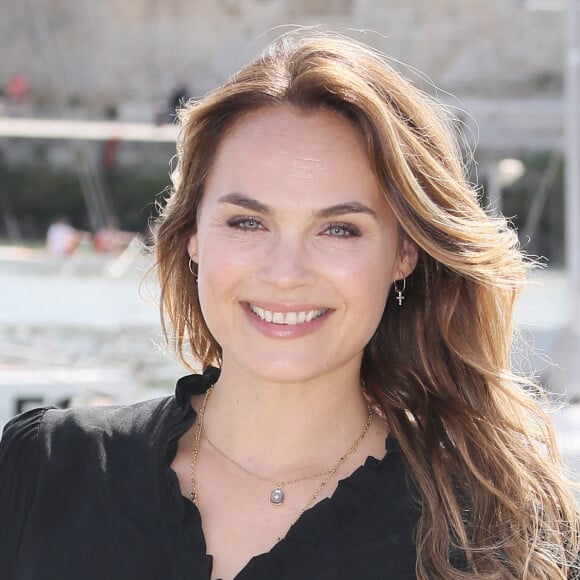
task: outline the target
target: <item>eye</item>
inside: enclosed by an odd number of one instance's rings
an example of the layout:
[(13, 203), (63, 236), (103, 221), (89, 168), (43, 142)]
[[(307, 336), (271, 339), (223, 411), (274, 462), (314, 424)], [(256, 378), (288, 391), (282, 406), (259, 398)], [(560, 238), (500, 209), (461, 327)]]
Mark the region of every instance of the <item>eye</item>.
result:
[(227, 222), (227, 225), (232, 228), (243, 230), (253, 230), (264, 229), (263, 225), (256, 218), (248, 216), (240, 216), (229, 219)]
[(340, 222), (341, 223), (332, 223), (327, 226), (322, 233), (322, 235), (334, 237), (340, 237), (344, 238), (349, 237), (360, 237), (361, 233), (359, 229), (353, 225)]

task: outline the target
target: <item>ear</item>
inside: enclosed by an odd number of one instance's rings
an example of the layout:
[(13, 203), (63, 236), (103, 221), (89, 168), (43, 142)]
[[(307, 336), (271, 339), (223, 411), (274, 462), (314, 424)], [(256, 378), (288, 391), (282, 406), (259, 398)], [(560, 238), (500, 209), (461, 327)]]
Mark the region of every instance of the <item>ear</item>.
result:
[(190, 238), (187, 246), (187, 250), (190, 257), (193, 262), (197, 263), (199, 262), (198, 249), (197, 238), (197, 234), (193, 234)]
[(396, 279), (406, 278), (412, 273), (416, 266), (418, 259), (418, 249), (416, 244), (406, 236), (403, 236), (401, 242), (398, 258), (398, 269), (396, 272)]

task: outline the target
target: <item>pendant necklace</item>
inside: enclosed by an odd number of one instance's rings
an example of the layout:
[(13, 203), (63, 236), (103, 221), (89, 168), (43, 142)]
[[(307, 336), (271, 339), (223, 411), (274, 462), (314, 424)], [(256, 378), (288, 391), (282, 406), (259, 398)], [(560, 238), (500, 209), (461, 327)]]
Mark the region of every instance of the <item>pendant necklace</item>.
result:
[(279, 481), (273, 480), (251, 471), (230, 457), (213, 443), (209, 438), (206, 431), (203, 431), (203, 436), (210, 446), (222, 457), (245, 473), (255, 478), (273, 485), (273, 489), (270, 491), (269, 498), (270, 503), (274, 505), (279, 506), (283, 504), (285, 497), (283, 487), (296, 483), (328, 475), (332, 470), (332, 468), (323, 472), (319, 472), (309, 475), (285, 481)]
[(284, 487), (300, 482), (318, 478), (323, 478), (321, 483), (305, 507), (301, 510), (300, 515), (314, 503), (326, 485), (344, 462), (355, 452), (370, 428), (373, 417), (373, 411), (367, 403), (368, 416), (363, 430), (345, 454), (341, 456), (335, 464), (327, 470), (289, 480), (285, 481), (274, 480), (253, 472), (229, 456), (211, 441), (204, 430), (204, 421), (206, 406), (212, 387), (206, 391), (198, 414), (190, 467), (190, 474), (191, 486), (190, 499), (197, 505), (198, 496), (195, 472), (202, 435), (213, 450), (229, 462), (248, 475), (256, 479), (269, 483), (273, 486), (269, 494), (269, 502), (275, 506), (280, 506), (284, 503), (285, 497)]

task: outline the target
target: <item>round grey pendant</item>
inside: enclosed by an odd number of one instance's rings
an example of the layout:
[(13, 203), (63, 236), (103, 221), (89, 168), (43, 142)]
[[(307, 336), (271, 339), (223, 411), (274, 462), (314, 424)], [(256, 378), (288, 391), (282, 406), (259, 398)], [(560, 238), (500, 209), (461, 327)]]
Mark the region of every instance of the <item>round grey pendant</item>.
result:
[(280, 505), (283, 503), (284, 499), (284, 495), (283, 490), (278, 487), (271, 491), (270, 496), (270, 501), (271, 503), (276, 505)]

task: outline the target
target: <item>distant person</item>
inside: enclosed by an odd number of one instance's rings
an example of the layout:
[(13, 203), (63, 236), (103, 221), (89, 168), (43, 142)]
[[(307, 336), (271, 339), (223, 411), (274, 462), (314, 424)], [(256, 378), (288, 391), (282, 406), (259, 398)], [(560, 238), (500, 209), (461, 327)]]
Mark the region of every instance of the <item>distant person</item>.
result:
[(178, 84), (171, 92), (168, 99), (158, 102), (155, 111), (154, 119), (156, 125), (162, 125), (168, 123), (173, 123), (177, 117), (177, 111), (182, 108), (189, 97), (187, 87), (183, 84)]
[(9, 79), (6, 86), (6, 96), (14, 103), (19, 103), (23, 101), (28, 94), (29, 86), (27, 79), (22, 73), (14, 73)]
[(177, 355), (195, 372), (178, 380), (175, 395), (127, 406), (72, 410), (36, 409), (9, 422), (0, 445), (0, 572), (3, 580), (564, 580), (574, 578), (580, 538), (580, 515), (554, 439), (551, 421), (531, 394), (531, 382), (515, 375), (511, 367), (512, 315), (527, 269), (515, 234), (505, 219), (488, 216), (478, 203), (477, 190), (465, 178), (461, 154), (445, 112), (393, 68), (390, 61), (362, 43), (318, 30), (286, 34), (221, 86), (180, 112), (181, 130), (174, 187), (162, 212), (155, 247), (163, 317)]
[(60, 217), (53, 222), (48, 228), (46, 238), (46, 249), (51, 255), (60, 256), (66, 256), (72, 254), (77, 247), (84, 233), (78, 231), (71, 225), (66, 217)]
[(15, 73), (9, 78), (4, 91), (9, 111), (14, 112), (18, 112), (21, 106), (27, 97), (29, 90), (29, 84), (27, 79), (22, 73)]
[(127, 232), (111, 226), (99, 228), (93, 236), (92, 245), (94, 251), (102, 253), (115, 252), (123, 249), (134, 239), (140, 235), (133, 232)]
[(188, 90), (185, 84), (179, 84), (172, 92), (169, 101), (168, 120), (170, 122), (174, 121), (177, 115), (177, 111), (184, 106), (186, 102), (189, 97)]

